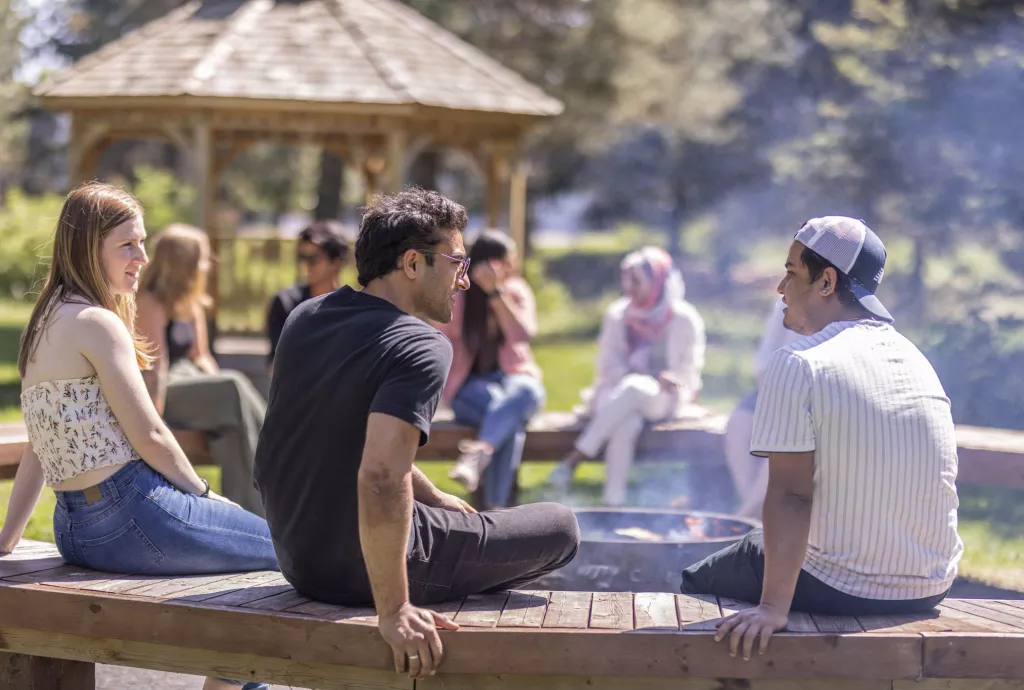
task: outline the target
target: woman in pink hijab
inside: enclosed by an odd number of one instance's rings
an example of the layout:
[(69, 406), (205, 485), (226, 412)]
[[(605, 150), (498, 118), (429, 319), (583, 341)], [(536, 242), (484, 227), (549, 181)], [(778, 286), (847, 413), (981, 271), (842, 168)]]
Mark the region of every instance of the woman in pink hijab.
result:
[(645, 247), (626, 256), (621, 263), (621, 279), (624, 296), (611, 304), (606, 312), (600, 334), (596, 378), (589, 400), (589, 421), (569, 454), (550, 475), (551, 483), (562, 488), (567, 487), (578, 464), (604, 451), (606, 468), (604, 504), (621, 505), (625, 502), (629, 471), (634, 459), (636, 442), (646, 422), (680, 418), (696, 412), (695, 401), (700, 389), (706, 342), (704, 323), (695, 307), (684, 300), (684, 284), (669, 255), (658, 247)]

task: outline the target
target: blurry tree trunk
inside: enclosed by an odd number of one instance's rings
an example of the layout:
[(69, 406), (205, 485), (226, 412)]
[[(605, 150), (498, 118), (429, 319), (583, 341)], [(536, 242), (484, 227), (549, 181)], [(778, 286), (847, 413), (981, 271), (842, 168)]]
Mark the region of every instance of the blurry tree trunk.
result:
[(411, 184), (430, 190), (436, 190), (438, 173), (440, 168), (440, 152), (432, 150), (428, 150), (420, 153), (412, 164), (410, 171), (409, 180)]
[(336, 219), (340, 218), (341, 212), (341, 191), (343, 186), (344, 166), (344, 160), (324, 149), (321, 153), (320, 168), (320, 174), (317, 191), (318, 199), (314, 214), (317, 220)]

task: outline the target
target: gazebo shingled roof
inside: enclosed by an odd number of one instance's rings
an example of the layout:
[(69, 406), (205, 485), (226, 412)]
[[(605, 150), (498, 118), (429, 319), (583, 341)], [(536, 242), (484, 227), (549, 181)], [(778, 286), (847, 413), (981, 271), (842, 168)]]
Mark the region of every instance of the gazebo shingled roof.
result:
[(217, 0), (205, 3), (193, 1), (78, 62), (38, 88), (39, 95), (50, 98), (157, 97), (195, 97), (263, 99), (378, 105), (418, 105), (458, 110), (493, 112), (543, 117), (560, 114), (563, 105), (504, 66), (395, 0), (310, 0), (306, 2), (274, 2), (270, 0)]
[(523, 135), (541, 119), (561, 113), (562, 104), (509, 69), (396, 0), (195, 0), (111, 43), (44, 81), (35, 91), (45, 106), (72, 114), (68, 162), (72, 184), (92, 177), (102, 151), (115, 139), (157, 137), (171, 141), (188, 156), (200, 201), (196, 220), (216, 238), (215, 213), (219, 173), (241, 151), (259, 141), (318, 144), (344, 158), (363, 174), (367, 192), (400, 190), (409, 164), (425, 148), (457, 148), (470, 154), (487, 178), (487, 224), (497, 225), (505, 205), (510, 234), (522, 245), (525, 239), (526, 169), (519, 152)]

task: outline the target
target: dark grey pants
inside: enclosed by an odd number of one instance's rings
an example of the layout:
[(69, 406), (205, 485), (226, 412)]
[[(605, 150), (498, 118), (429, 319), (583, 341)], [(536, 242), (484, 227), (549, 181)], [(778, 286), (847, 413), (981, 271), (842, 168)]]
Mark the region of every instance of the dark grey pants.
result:
[[(754, 529), (738, 542), (706, 558), (683, 571), (681, 589), (683, 594), (708, 594), (756, 603), (760, 601), (764, 578), (764, 546), (762, 529)], [(802, 569), (798, 579), (791, 610), (813, 614), (840, 615), (891, 615), (921, 613), (931, 610), (947, 596), (948, 591), (929, 598), (910, 600), (877, 600), (858, 597), (837, 590), (822, 582)]]
[[(468, 595), (521, 587), (569, 563), (579, 549), (580, 533), (575, 516), (569, 508), (555, 503), (540, 503), (472, 514), (443, 510), (416, 503), (406, 559), (411, 603), (418, 605), (430, 605), (463, 598)], [(337, 587), (329, 591), (304, 586), (301, 582), (291, 581), (298, 591), (315, 599), (348, 606), (372, 605), (373, 597), (365, 567), (360, 558), (353, 558), (345, 573), (338, 573)]]
[(168, 425), (175, 428), (206, 432), (211, 454), (222, 470), (222, 494), (249, 511), (262, 516), (264, 512), (260, 495), (253, 485), (253, 463), (257, 443), (266, 412), (266, 402), (245, 375), (237, 371), (223, 370), (216, 374), (203, 373), (189, 361), (183, 360), (174, 364), (169, 373), (164, 418)]

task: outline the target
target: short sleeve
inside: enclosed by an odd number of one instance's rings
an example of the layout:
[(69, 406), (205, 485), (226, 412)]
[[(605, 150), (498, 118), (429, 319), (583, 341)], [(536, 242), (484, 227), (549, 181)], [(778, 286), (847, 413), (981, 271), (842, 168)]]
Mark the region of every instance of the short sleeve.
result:
[(754, 418), (750, 452), (755, 455), (765, 456), (771, 453), (792, 453), (812, 451), (816, 449), (816, 442), (811, 407), (811, 374), (808, 364), (799, 356), (784, 349), (776, 351), (769, 360), (759, 388)]
[(381, 413), (403, 420), (417, 428), (421, 432), (420, 441), (421, 446), (427, 443), (431, 423), (442, 393), (452, 361), (452, 347), (449, 341), (437, 331), (430, 333), (410, 335), (396, 349), (370, 406), (370, 413)]

